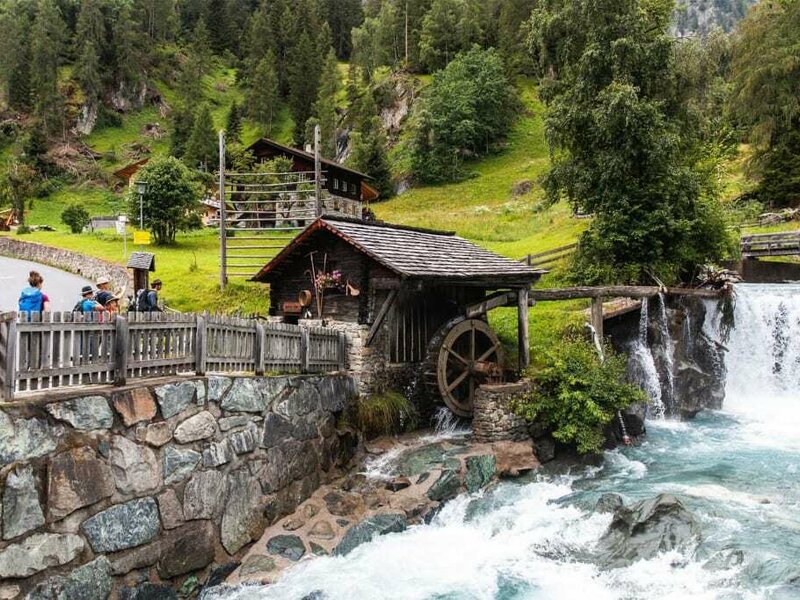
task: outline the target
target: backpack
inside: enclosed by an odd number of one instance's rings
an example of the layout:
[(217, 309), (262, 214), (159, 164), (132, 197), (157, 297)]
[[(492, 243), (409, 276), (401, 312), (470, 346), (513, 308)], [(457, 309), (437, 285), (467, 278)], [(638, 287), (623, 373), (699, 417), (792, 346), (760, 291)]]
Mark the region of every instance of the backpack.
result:
[(73, 306), (72, 312), (83, 313), (85, 312), (83, 306), (87, 299), (83, 298), (78, 301), (74, 307)]
[(32, 287), (26, 287), (21, 292), (19, 300), (19, 312), (26, 312), (30, 313), (35, 312), (41, 312), (43, 307), (43, 294), (38, 288)]
[(136, 292), (135, 300), (132, 305), (136, 312), (151, 312), (153, 309), (150, 300), (149, 290), (145, 289), (141, 289)]

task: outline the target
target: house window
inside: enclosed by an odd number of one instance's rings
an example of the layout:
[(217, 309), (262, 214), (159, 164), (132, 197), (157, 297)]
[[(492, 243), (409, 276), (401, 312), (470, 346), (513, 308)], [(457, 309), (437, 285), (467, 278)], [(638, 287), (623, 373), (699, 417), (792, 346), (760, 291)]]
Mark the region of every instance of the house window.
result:
[(338, 190), (339, 188), (339, 180), (336, 178), (334, 178), (333, 183), (334, 190)]
[(343, 192), (347, 192), (348, 188), (348, 185), (346, 181), (343, 181), (342, 184), (342, 190)]

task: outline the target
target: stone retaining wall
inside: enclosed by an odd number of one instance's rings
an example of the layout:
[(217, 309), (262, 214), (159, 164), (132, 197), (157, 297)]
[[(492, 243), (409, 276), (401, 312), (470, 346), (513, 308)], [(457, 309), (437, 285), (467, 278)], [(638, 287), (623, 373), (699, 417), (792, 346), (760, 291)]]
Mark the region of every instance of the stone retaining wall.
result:
[(515, 398), (530, 391), (531, 383), (527, 381), (522, 382), (480, 386), (476, 391), (474, 403), (474, 411), (472, 425), (474, 442), (492, 442), (506, 440), (522, 440), (528, 437), (528, 425), (524, 419), (513, 412), (512, 407)]
[(120, 598), (148, 597), (162, 586), (191, 588), (220, 581), (238, 565), (235, 558), (273, 522), (293, 510), (335, 472), (344, 453), (335, 418), (356, 397), (356, 382), (347, 375), (323, 376), (237, 377), (208, 376), (68, 398), (51, 398), (3, 405), (0, 415), (0, 598), (106, 598), (116, 589)]
[(93, 258), (77, 252), (48, 246), (32, 242), (28, 242), (5, 236), (0, 236), (0, 255), (40, 263), (82, 276), (92, 281), (96, 281), (100, 276), (107, 276), (112, 280), (112, 289), (119, 290), (126, 288), (132, 292), (133, 285), (132, 276), (125, 267), (104, 260)]

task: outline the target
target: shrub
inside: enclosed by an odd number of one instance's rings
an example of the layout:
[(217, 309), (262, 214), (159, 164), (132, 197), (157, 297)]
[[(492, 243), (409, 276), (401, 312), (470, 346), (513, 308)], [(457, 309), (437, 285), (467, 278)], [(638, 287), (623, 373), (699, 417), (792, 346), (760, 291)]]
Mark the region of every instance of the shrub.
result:
[(24, 235), (32, 233), (32, 228), (26, 225), (21, 225), (17, 228), (16, 233), (18, 235)]
[(415, 427), (417, 419), (416, 411), (412, 404), (400, 393), (393, 391), (384, 392), (360, 398), (356, 407), (355, 414), (356, 427), (368, 437), (374, 437), (387, 434), (395, 434)]
[(605, 361), (601, 362), (594, 347), (574, 333), (569, 335), (558, 347), (546, 352), (540, 365), (531, 369), (529, 373), (534, 382), (533, 391), (517, 403), (516, 411), (530, 421), (536, 419), (553, 430), (553, 437), (560, 442), (575, 445), (580, 454), (598, 452), (603, 448), (605, 427), (614, 417), (616, 412), (638, 402), (646, 402), (647, 398), (640, 389), (626, 381), (626, 361), (624, 356), (615, 352), (609, 347), (604, 348)]
[(61, 215), (61, 221), (69, 227), (71, 232), (75, 234), (80, 233), (90, 221), (90, 216), (86, 209), (77, 204), (72, 204), (63, 211)]

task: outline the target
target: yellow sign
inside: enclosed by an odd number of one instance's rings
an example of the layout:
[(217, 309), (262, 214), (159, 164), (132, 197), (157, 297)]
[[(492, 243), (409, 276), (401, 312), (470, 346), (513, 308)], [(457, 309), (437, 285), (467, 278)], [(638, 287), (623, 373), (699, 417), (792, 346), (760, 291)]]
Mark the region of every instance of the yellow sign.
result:
[(133, 243), (140, 245), (148, 245), (151, 243), (150, 236), (150, 231), (145, 231), (135, 230), (133, 237)]

